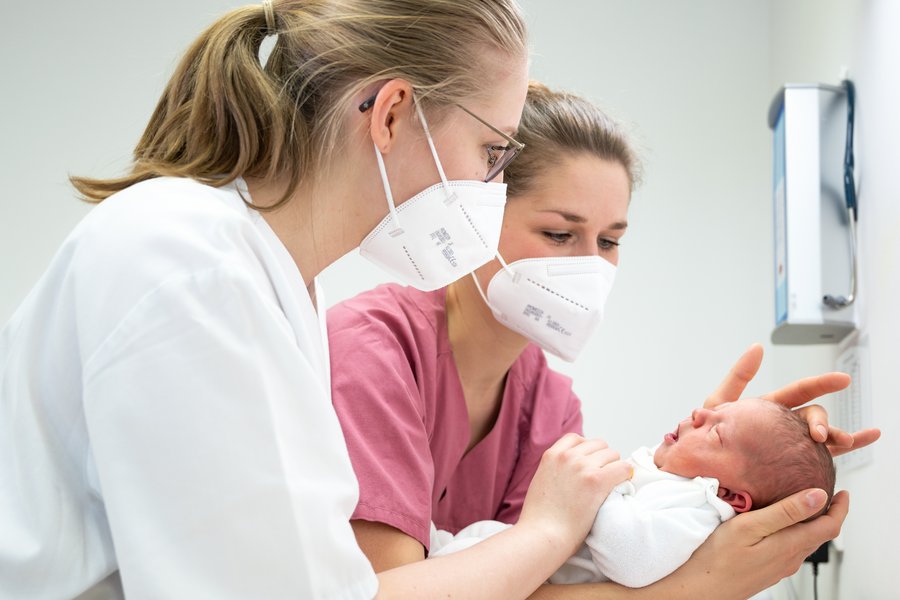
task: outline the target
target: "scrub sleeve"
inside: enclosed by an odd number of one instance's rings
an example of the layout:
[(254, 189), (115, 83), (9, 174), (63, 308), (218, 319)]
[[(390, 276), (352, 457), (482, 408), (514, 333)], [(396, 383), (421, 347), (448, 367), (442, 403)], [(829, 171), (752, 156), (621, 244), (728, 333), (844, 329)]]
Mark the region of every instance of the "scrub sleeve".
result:
[(328, 323), (332, 362), (333, 399), (360, 486), (360, 499), (352, 518), (383, 523), (396, 528), (429, 547), (431, 521), (440, 529), (455, 532), (475, 521), (491, 519), (514, 523), (519, 517), (526, 491), (545, 450), (566, 432), (582, 432), (580, 402), (572, 392), (570, 379), (549, 369), (541, 349), (530, 344), (509, 371), (498, 419), (487, 436), (467, 453), (470, 431), (466, 406), (447, 331), (444, 290), (425, 292), (395, 285), (385, 285), (337, 305), (329, 311)]

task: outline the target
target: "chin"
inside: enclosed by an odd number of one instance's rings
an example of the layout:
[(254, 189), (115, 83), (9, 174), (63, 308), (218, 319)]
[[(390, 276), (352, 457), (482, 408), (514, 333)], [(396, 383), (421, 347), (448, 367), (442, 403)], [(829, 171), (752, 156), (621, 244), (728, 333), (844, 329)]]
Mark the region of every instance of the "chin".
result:
[(664, 460), (666, 452), (665, 453), (666, 448), (665, 445), (660, 445), (656, 450), (653, 457), (654, 463), (658, 468), (662, 468), (665, 464), (665, 460)]

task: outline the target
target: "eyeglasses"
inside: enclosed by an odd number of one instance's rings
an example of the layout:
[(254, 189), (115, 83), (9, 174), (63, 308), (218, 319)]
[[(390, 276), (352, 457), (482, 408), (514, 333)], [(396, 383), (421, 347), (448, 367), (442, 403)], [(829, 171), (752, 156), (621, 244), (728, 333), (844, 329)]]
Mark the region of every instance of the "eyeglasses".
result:
[[(457, 104), (460, 109), (504, 139), (509, 144), (505, 146), (498, 146), (492, 145), (488, 147), (488, 173), (483, 181), (488, 182), (492, 180), (498, 175), (515, 159), (525, 146), (524, 144), (498, 129), (461, 105)], [(373, 106), (376, 98), (376, 93), (358, 106), (359, 112), (365, 112)]]

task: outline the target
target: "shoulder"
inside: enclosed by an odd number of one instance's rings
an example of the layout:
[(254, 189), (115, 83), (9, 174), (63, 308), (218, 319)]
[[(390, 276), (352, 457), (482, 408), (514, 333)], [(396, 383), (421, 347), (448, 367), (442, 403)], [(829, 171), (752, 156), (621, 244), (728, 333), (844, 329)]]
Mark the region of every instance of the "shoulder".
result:
[(209, 252), (216, 248), (232, 247), (235, 240), (253, 233), (253, 217), (259, 218), (257, 214), (248, 210), (233, 186), (215, 188), (188, 179), (164, 177), (141, 182), (113, 195), (97, 206), (76, 230), (80, 244), (86, 248), (102, 247), (106, 252), (115, 251), (127, 252), (131, 249), (141, 250), (140, 245), (152, 245), (155, 252), (166, 251), (167, 244), (178, 244), (180, 252), (188, 248)]
[(341, 339), (349, 336), (380, 339), (392, 339), (416, 346), (420, 344), (436, 344), (441, 330), (445, 323), (444, 290), (426, 292), (394, 284), (384, 284), (333, 306), (327, 314), (329, 340), (340, 345)]
[(573, 392), (571, 378), (550, 368), (544, 353), (537, 345), (530, 343), (514, 364), (510, 371), (508, 385), (515, 386), (518, 393), (523, 397), (522, 410), (527, 414), (565, 409), (567, 411), (576, 410), (580, 411), (580, 402)]
[(572, 379), (550, 368), (544, 353), (535, 343), (529, 343), (512, 368), (510, 374), (512, 380), (532, 395), (542, 393), (565, 393), (570, 394), (572, 389)]
[[(158, 291), (183, 290), (179, 297), (184, 307), (205, 290), (215, 290), (222, 283), (248, 286), (274, 302), (275, 294), (269, 277), (277, 262), (254, 220), (259, 214), (247, 209), (234, 187), (214, 188), (188, 179), (158, 178), (134, 185), (112, 196), (93, 209), (67, 239), (54, 260), (59, 277), (71, 284), (81, 322), (94, 324), (91, 331), (99, 334), (146, 298), (164, 298)], [(208, 298), (203, 307), (212, 309)]]

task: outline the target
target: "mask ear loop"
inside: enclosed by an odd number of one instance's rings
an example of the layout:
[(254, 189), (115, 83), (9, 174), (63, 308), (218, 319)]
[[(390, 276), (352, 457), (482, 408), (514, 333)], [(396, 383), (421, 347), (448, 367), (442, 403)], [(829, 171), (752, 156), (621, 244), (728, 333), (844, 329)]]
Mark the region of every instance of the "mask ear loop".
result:
[[(498, 313), (502, 312), (495, 309), (488, 299), (482, 288), (474, 271), (470, 273), (470, 274), (479, 293), (488, 307), (493, 311)], [(511, 277), (514, 282), (518, 282), (519, 278), (519, 275), (511, 269), (499, 253), (496, 253), (495, 256), (500, 263), (504, 271)]]
[(418, 102), (414, 102), (417, 115), (423, 127), (426, 138), (440, 177), (445, 194), (445, 203), (449, 205), (456, 201), (457, 197), (455, 193), (450, 187), (435, 148), (429, 128), (423, 112)]
[(395, 237), (402, 234), (404, 231), (401, 226), (398, 214), (395, 207), (394, 202), (387, 175), (385, 166), (382, 155), (377, 145), (373, 142), (376, 153), (377, 164), (380, 172), (390, 214), (394, 224), (394, 229), (389, 232), (390, 236)]
[(480, 295), (485, 303), (493, 312), (497, 312), (491, 304), (483, 290), (474, 271), (470, 273), (470, 274)]

